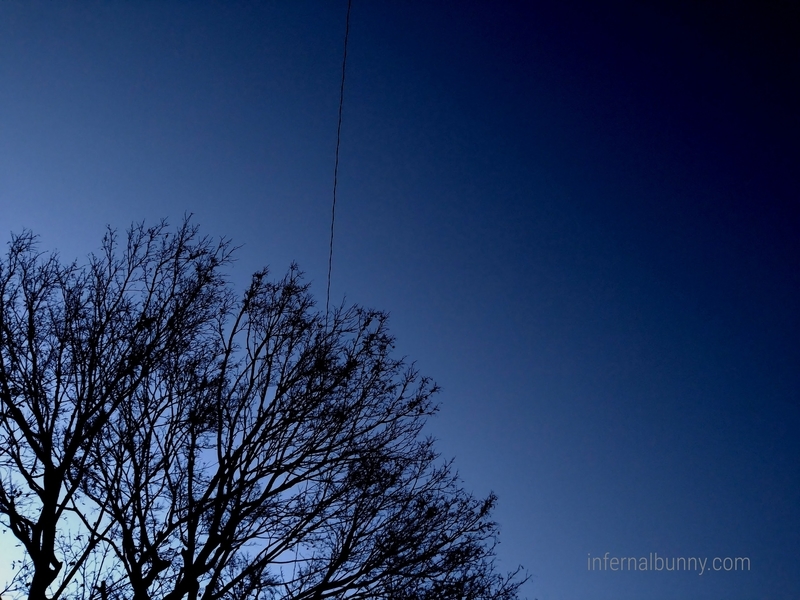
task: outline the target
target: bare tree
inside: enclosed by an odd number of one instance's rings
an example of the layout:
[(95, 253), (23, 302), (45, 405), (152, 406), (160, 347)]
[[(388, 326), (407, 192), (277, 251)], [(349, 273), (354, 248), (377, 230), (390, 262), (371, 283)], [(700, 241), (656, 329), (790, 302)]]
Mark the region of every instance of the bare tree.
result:
[[(123, 259), (116, 259), (114, 235), (107, 236), (102, 257), (93, 259), (89, 270), (59, 267), (54, 259), (43, 261), (31, 251), (30, 238), (16, 238), (7, 264), (22, 260), (38, 281), (48, 269), (64, 274), (42, 305), (11, 302), (13, 284), (2, 323), (41, 319), (55, 332), (79, 330), (82, 334), (56, 335), (40, 325), (40, 338), (16, 334), (37, 357), (56, 353), (46, 382), (19, 397), (16, 380), (36, 380), (16, 345), (3, 342), (3, 431), (15, 441), (6, 457), (0, 510), (27, 550), (34, 568), (29, 598), (59, 597), (195, 600), (366, 598), (419, 599), (514, 599), (521, 581), (497, 574), (493, 562), (496, 527), (489, 517), (496, 498), (477, 500), (462, 489), (450, 463), (442, 462), (420, 430), (434, 410), (435, 384), (392, 355), (393, 345), (384, 313), (352, 307), (319, 314), (296, 266), (279, 282), (258, 271), (241, 299), (231, 294), (218, 269), (229, 260), (229, 245), (197, 238), (196, 230), (186, 224), (172, 237), (164, 227), (133, 229)], [(61, 513), (70, 513), (84, 537), (68, 551), (74, 565), (61, 572), (65, 556), (36, 538), (30, 516), (22, 516), (21, 504), (29, 514), (50, 515), (52, 538), (58, 538)], [(54, 501), (44, 493), (37, 467), (46, 461), (55, 465)], [(102, 319), (69, 316), (94, 313), (104, 297), (127, 308), (102, 311)], [(21, 282), (20, 271), (7, 268), (4, 281)], [(40, 428), (54, 441), (41, 449)], [(65, 308), (72, 302), (84, 307), (82, 311)], [(92, 391), (84, 381), (94, 371)], [(36, 575), (47, 559), (45, 575)]]
[[(108, 434), (109, 419), (147, 379), (147, 373), (204, 332), (203, 325), (213, 319), (225, 287), (218, 268), (228, 260), (229, 244), (212, 245), (208, 240), (196, 240), (196, 231), (187, 223), (171, 236), (163, 223), (155, 228), (133, 227), (120, 256), (117, 240), (112, 231), (105, 236), (100, 256), (91, 256), (88, 266), (62, 265), (57, 256), (37, 253), (34, 236), (28, 232), (13, 238), (6, 258), (0, 265), (0, 513), (6, 526), (22, 544), (27, 558), (16, 582), (17, 591), (24, 588), (31, 599), (61, 596), (76, 580), (104, 551), (98, 546), (110, 523), (105, 506), (98, 506), (94, 512), (84, 512), (79, 509), (80, 485), (86, 478), (91, 448), (97, 439)], [(68, 518), (78, 510), (88, 527), (81, 527), (81, 520)]]

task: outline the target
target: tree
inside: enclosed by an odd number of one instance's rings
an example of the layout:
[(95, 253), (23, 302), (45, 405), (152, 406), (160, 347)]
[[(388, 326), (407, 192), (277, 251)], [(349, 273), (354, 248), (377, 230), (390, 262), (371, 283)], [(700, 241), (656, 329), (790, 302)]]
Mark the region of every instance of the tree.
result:
[(393, 343), (384, 313), (352, 306), (320, 314), (295, 265), (282, 280), (269, 281), (266, 269), (256, 273), (241, 299), (233, 294), (223, 272), (231, 259), (231, 244), (202, 238), (188, 220), (173, 234), (166, 225), (131, 228), (122, 255), (115, 233), (105, 235), (101, 254), (82, 267), (38, 254), (31, 233), (14, 238), (0, 272), (0, 429), (2, 433), (0, 511), (6, 526), (23, 545), (27, 556), (14, 587), (32, 600), (64, 598), (193, 600), (367, 598), (408, 599), (515, 599), (521, 582), (514, 575), (500, 576), (493, 566), (497, 529), (490, 516), (496, 497), (477, 500), (462, 489), (451, 463), (440, 461), (431, 441), (420, 434), (426, 418), (434, 413), (435, 384), (392, 355)]

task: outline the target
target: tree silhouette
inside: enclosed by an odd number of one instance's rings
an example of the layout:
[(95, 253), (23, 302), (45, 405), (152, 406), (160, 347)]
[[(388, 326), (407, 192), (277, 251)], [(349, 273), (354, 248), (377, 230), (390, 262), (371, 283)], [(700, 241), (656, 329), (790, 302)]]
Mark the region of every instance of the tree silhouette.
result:
[(477, 500), (463, 490), (450, 463), (440, 461), (431, 441), (420, 436), (426, 418), (435, 412), (435, 384), (392, 355), (393, 341), (382, 312), (351, 306), (320, 314), (296, 266), (278, 281), (270, 281), (265, 270), (256, 273), (242, 298), (232, 294), (223, 272), (231, 257), (231, 244), (201, 238), (187, 220), (174, 234), (165, 225), (132, 228), (122, 249), (112, 231), (104, 239), (102, 253), (83, 268), (38, 254), (31, 234), (15, 237), (0, 271), (0, 431), (3, 437), (0, 453), (0, 515), (27, 553), (13, 590), (32, 599), (314, 599), (332, 598), (443, 599), (516, 598), (521, 580), (496, 573), (493, 553), (497, 530), (490, 517), (495, 497)]

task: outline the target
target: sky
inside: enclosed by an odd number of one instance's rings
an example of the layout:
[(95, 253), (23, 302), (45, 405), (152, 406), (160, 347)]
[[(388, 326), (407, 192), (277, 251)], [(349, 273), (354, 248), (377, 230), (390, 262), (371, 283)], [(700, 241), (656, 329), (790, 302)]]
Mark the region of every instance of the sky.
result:
[[(441, 385), (440, 412), (426, 426), (444, 457), (454, 457), (465, 487), (477, 495), (498, 494), (498, 567), (505, 572), (521, 564), (530, 576), (521, 593), (532, 600), (743, 600), (800, 598), (800, 355), (800, 207), (800, 115), (800, 10), (790, 3), (704, 2), (489, 2), (353, 0), (343, 112), (331, 294), (333, 303), (355, 303), (389, 311), (398, 351)], [(324, 308), (336, 134), (346, 1), (200, 2), (1, 2), (0, 7), (0, 240), (28, 227), (40, 236), (41, 248), (82, 260), (99, 246), (106, 225), (122, 230), (134, 222), (180, 221), (189, 213), (204, 233), (241, 244), (232, 278), (242, 285), (264, 264), (278, 277), (297, 261)], [(705, 571), (613, 571), (611, 557), (705, 558)], [(725, 571), (725, 559), (748, 558), (750, 569)]]

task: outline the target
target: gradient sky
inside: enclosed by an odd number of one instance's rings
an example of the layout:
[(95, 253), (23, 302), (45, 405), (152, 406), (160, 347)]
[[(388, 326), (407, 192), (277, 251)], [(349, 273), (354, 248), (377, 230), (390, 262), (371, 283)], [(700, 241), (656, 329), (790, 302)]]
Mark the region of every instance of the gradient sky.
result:
[[(332, 298), (388, 310), (401, 353), (441, 384), (441, 412), (427, 427), (445, 457), (453, 456), (468, 490), (499, 495), (500, 569), (523, 565), (531, 575), (522, 595), (540, 600), (797, 599), (800, 595), (800, 412), (799, 408), (800, 199), (800, 13), (789, 2), (751, 13), (747, 3), (700, 3), (683, 9), (676, 2), (446, 2), (353, 0), (339, 180)], [(324, 306), (334, 149), (346, 2), (17, 2), (0, 2), (0, 235), (28, 228), (41, 235), (41, 249), (58, 248), (65, 258), (80, 258), (98, 247), (106, 224), (125, 230), (135, 220), (179, 222), (189, 212), (206, 234), (227, 236), (242, 246), (233, 276), (241, 286), (264, 263), (278, 276), (297, 260)], [(588, 572), (587, 556), (749, 557), (749, 573)]]

